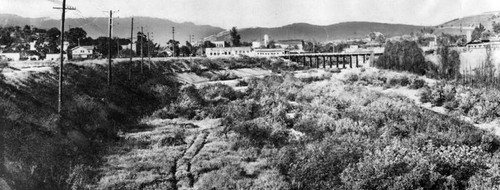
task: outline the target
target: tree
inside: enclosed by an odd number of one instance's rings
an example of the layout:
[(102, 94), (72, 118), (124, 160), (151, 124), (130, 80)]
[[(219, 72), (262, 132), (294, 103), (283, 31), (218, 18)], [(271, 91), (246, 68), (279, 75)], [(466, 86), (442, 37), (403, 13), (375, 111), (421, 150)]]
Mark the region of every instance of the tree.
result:
[(240, 39), (241, 39), (240, 35), (239, 35), (237, 30), (236, 27), (233, 27), (230, 31), (231, 42), (231, 46), (236, 47), (240, 46)]
[(173, 52), (173, 56), (179, 56), (180, 52), (179, 44), (181, 44), (177, 41), (173, 40), (169, 40), (167, 43), (169, 47), (169, 49)]
[(77, 27), (78, 28), (74, 28), (68, 29), (70, 30), (66, 32), (66, 38), (68, 42), (72, 45), (75, 45), (79, 43), (79, 40), (85, 39), (87, 36), (87, 35), (86, 31), (81, 28)]
[(202, 43), (202, 48), (211, 48), (216, 47), (216, 45), (209, 41), (204, 41), (203, 45)]
[(493, 22), (492, 26), (493, 24), (493, 31), (498, 34), (500, 33), (500, 23)]
[(190, 49), (188, 46), (182, 46), (180, 49), (180, 54), (181, 52), (182, 56), (189, 56), (191, 54), (191, 50)]
[(482, 34), (486, 29), (485, 28), (482, 24), (478, 24), (480, 25), (477, 27), (476, 26), (472, 33), (472, 41), (479, 40), (481, 40)]

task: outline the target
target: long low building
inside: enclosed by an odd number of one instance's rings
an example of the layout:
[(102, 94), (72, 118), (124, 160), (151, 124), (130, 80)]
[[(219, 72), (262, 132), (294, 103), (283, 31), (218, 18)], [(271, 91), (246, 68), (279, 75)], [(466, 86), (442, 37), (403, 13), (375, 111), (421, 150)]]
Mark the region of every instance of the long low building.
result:
[(228, 57), (233, 56), (244, 55), (251, 56), (252, 54), (252, 48), (250, 47), (222, 47), (220, 48), (206, 48), (205, 53), (207, 57)]
[(285, 54), (285, 49), (254, 49), (254, 56), (262, 57), (266, 57), (281, 56)]

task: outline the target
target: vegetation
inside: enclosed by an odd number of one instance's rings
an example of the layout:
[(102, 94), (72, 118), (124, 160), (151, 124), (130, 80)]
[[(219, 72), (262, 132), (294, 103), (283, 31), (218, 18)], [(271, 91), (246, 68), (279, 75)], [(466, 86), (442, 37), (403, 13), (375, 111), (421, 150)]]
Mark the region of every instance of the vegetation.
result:
[(107, 68), (102, 66), (88, 67), (67, 64), (64, 69), (65, 77), (65, 93), (63, 99), (63, 111), (60, 118), (57, 113), (57, 68), (48, 73), (35, 73), (19, 84), (8, 83), (3, 79), (0, 84), (0, 122), (2, 127), (1, 136), (2, 141), (0, 152), (2, 160), (2, 177), (16, 189), (69, 189), (89, 182), (94, 177), (91, 169), (98, 166), (104, 142), (112, 142), (117, 140), (117, 131), (129, 130), (135, 125), (141, 116), (149, 113), (175, 100), (179, 84), (161, 70), (147, 71), (145, 76), (135, 76), (131, 81), (127, 80), (128, 67), (119, 65), (114, 68), (116, 81), (110, 89), (106, 85), (106, 78)]

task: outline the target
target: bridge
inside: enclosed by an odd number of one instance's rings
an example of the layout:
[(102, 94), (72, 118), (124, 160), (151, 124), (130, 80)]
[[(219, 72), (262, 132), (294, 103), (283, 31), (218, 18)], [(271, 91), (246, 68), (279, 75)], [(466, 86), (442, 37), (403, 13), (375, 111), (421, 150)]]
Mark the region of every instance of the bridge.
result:
[(286, 54), (279, 56), (285, 59), (289, 59), (291, 61), (296, 62), (305, 66), (314, 67), (319, 68), (322, 61), (323, 68), (326, 68), (327, 62), (332, 69), (334, 62), (337, 68), (341, 68), (340, 65), (342, 65), (342, 68), (346, 68), (347, 63), (351, 69), (353, 66), (353, 61), (355, 61), (355, 67), (359, 67), (360, 59), (364, 64), (369, 56), (379, 56), (384, 54), (380, 52), (366, 51), (363, 52), (341, 53), (316, 53), (294, 54)]

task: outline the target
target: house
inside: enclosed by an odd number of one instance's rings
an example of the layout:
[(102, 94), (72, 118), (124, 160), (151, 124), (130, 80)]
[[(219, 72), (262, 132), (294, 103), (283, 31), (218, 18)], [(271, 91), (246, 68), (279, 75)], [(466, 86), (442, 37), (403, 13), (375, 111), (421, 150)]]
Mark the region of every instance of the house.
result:
[(94, 46), (78, 46), (72, 49), (71, 50), (73, 58), (74, 59), (83, 59), (92, 58), (94, 54)]
[(275, 48), (271, 49), (255, 49), (253, 53), (254, 56), (263, 57), (267, 57), (280, 56), (285, 54), (285, 49), (279, 48)]
[(250, 47), (223, 47), (219, 48), (206, 48), (205, 53), (206, 56), (209, 57), (226, 57), (233, 56), (244, 55), (251, 56), (252, 54), (252, 48)]
[[(46, 54), (45, 60), (51, 61), (55, 61), (60, 59), (60, 53), (56, 53), (54, 54)], [(63, 59), (66, 60), (68, 59), (67, 54), (63, 54)]]

